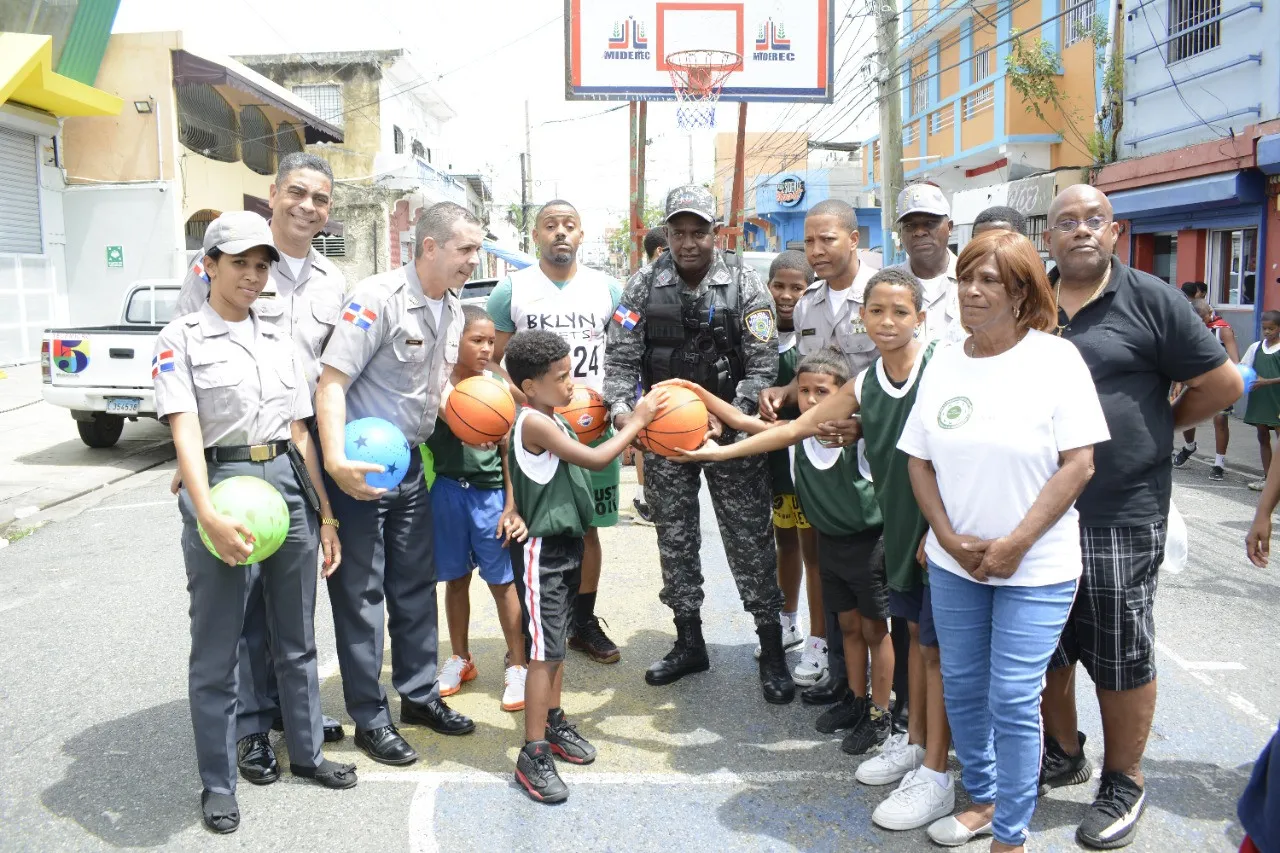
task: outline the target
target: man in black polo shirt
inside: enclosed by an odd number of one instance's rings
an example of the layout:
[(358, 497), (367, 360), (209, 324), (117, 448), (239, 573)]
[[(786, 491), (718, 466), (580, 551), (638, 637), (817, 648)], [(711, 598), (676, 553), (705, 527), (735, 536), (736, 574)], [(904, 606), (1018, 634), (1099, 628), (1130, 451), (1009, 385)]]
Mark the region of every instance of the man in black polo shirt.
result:
[[(1095, 684), (1104, 730), (1104, 755), (1100, 789), (1076, 836), (1079, 843), (1102, 850), (1128, 845), (1132, 840), (1145, 803), (1141, 762), (1154, 715), (1156, 688), (1153, 605), (1172, 487), (1171, 458), (1174, 429), (1209, 419), (1243, 394), (1242, 380), (1222, 348), (1178, 290), (1151, 275), (1129, 268), (1111, 254), (1119, 231), (1106, 195), (1089, 185), (1066, 188), (1054, 201), (1048, 214), (1052, 254), (1058, 267), (1051, 275), (1058, 304), (1058, 333), (1075, 343), (1090, 368), (1112, 438), (1094, 448), (1095, 474), (1078, 500), (1084, 568), (1076, 602), (1050, 666), (1043, 703), (1046, 743), (1041, 772), (1042, 789), (1086, 782), (1093, 770), (1083, 752), (1084, 738), (1077, 730), (1074, 677), (1076, 660), (1082, 661)], [(1172, 382), (1184, 383), (1186, 391), (1170, 406), (1168, 396)]]

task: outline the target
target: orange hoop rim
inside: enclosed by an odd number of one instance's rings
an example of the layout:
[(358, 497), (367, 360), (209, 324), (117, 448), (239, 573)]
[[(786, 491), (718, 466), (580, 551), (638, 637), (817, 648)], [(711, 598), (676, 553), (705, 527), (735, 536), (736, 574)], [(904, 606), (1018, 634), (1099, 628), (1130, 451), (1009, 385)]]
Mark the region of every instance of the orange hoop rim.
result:
[(730, 73), (741, 68), (742, 56), (734, 52), (716, 49), (690, 49), (671, 53), (665, 58), (676, 86), (697, 94), (705, 94), (718, 90)]

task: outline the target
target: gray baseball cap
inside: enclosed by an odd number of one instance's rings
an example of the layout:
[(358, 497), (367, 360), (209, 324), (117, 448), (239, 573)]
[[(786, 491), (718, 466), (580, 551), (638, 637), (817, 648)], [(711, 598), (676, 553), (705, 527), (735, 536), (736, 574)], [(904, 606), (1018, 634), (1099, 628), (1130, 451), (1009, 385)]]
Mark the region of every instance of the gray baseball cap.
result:
[(714, 225), (716, 221), (716, 206), (714, 198), (710, 191), (699, 185), (685, 185), (672, 190), (668, 194), (665, 207), (665, 218), (668, 222), (675, 216), (682, 213), (691, 213)]
[(275, 263), (281, 259), (267, 221), (256, 213), (245, 211), (232, 211), (223, 214), (209, 224), (203, 242), (203, 248), (206, 253), (215, 247), (227, 255), (239, 255), (256, 246), (264, 246)]
[(899, 222), (908, 215), (914, 213), (922, 213), (949, 218), (951, 214), (950, 207), (941, 189), (935, 185), (924, 183), (919, 183), (906, 186), (898, 196), (897, 205)]

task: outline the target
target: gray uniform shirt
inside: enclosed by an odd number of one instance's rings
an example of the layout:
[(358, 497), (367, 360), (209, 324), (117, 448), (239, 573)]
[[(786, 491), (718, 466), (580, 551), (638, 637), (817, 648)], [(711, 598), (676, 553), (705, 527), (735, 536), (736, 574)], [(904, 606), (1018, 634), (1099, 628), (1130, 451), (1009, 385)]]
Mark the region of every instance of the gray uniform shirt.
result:
[(153, 358), (152, 373), (159, 419), (166, 424), (173, 413), (196, 412), (205, 446), (244, 446), (289, 439), (291, 422), (312, 416), (311, 396), (295, 348), (281, 330), (250, 311), (253, 328), (252, 346), (247, 346), (206, 302), (198, 311), (172, 320), (160, 333)]
[(825, 347), (832, 347), (844, 354), (849, 363), (851, 377), (855, 376), (874, 361), (877, 355), (876, 345), (867, 333), (861, 316), (866, 284), (876, 271), (865, 263), (860, 263), (847, 297), (837, 311), (833, 309), (829, 288), (825, 281), (819, 280), (809, 287), (797, 303), (793, 313), (793, 322), (797, 335), (797, 348), (801, 358)]
[[(918, 279), (923, 287), (923, 309), (926, 313), (925, 323), (917, 335), (927, 341), (936, 339), (946, 343), (962, 342), (968, 335), (961, 324), (958, 297), (957, 256), (949, 251), (948, 268), (943, 274), (931, 279)], [(916, 276), (908, 260), (890, 267), (902, 270)]]
[[(309, 388), (313, 394), (321, 370), (320, 357), (335, 325), (347, 288), (345, 277), (333, 263), (310, 249), (296, 279), (288, 262), (284, 260), (271, 264), (268, 283), (253, 308), (260, 318), (279, 328), (296, 342)], [(201, 257), (194, 262), (184, 279), (177, 303), (176, 311), (179, 316), (195, 312), (208, 300), (209, 283)]]
[(375, 416), (397, 425), (412, 446), (424, 442), (433, 431), (443, 391), (456, 364), (463, 326), (461, 304), (451, 290), (446, 292), (438, 330), (413, 264), (360, 281), (341, 311), (334, 332), (320, 359), (322, 364), (334, 367), (352, 379), (346, 393), (348, 421)]
[[(682, 287), (690, 298), (701, 298), (711, 283), (726, 284), (731, 282), (734, 274), (727, 264), (721, 252), (716, 250), (712, 264), (695, 289), (690, 289), (680, 277), (670, 256), (664, 253), (654, 264), (643, 267), (632, 276), (625, 287), (620, 303), (607, 329), (604, 388), (603, 395), (612, 416), (632, 411), (645, 347), (645, 317), (650, 287)], [(733, 405), (748, 414), (756, 413), (758, 392), (776, 382), (778, 357), (775, 306), (771, 295), (753, 268), (745, 264), (738, 273), (742, 315), (741, 346), (745, 377), (737, 384)]]

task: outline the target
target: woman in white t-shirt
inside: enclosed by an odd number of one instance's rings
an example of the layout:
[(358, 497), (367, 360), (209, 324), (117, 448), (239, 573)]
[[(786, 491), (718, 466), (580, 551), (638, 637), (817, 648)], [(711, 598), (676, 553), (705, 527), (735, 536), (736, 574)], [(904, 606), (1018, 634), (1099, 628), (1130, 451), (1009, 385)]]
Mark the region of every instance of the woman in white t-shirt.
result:
[(1072, 343), (1045, 332), (1055, 329), (1055, 301), (1038, 254), (1027, 237), (1009, 232), (991, 232), (967, 244), (957, 265), (961, 319), (969, 334), (962, 344), (938, 350), (923, 378), (898, 447), (908, 454), (913, 491), (930, 527), (925, 547), (941, 654), (944, 695), (965, 785), (974, 805), (929, 827), (930, 838), (943, 845), (962, 845), (977, 835), (993, 833), (992, 851), (1022, 851), (1036, 799), (1040, 757), (1039, 700), (1047, 665), (1070, 611), (1082, 565), (1075, 501), (1092, 475), (1092, 446), (1110, 437), (1088, 368)]

